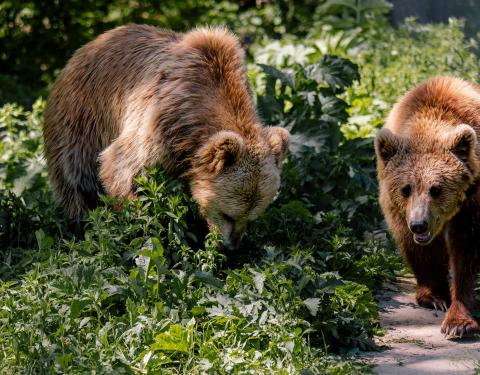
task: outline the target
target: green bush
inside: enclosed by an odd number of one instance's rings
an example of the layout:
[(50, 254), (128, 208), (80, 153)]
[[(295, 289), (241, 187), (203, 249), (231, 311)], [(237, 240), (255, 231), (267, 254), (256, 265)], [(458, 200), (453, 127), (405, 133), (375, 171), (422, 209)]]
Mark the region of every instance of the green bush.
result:
[[(340, 222), (353, 229), (356, 235), (361, 235), (363, 231), (378, 227), (378, 220), (381, 216), (376, 201), (377, 191), (373, 144), (372, 140), (346, 140), (339, 125), (346, 122), (348, 117), (348, 105), (341, 97), (352, 83), (359, 78), (357, 66), (346, 60), (327, 55), (312, 64), (306, 66), (294, 65), (287, 74), (269, 66), (261, 66), (267, 76), (264, 86), (259, 85), (259, 93), (257, 99), (260, 113), (266, 124), (279, 124), (289, 129), (292, 134), (291, 153), (284, 167), (282, 192), (277, 202), (289, 206), (294, 202), (297, 208), (302, 204), (312, 217), (319, 222), (327, 211), (342, 218)], [(285, 231), (283, 237), (280, 233), (274, 238), (284, 238)], [(315, 240), (317, 233), (310, 232)]]
[(35, 231), (42, 228), (53, 233), (62, 233), (65, 229), (65, 222), (61, 219), (60, 212), (53, 202), (52, 194), (49, 189), (42, 151), (43, 147), (41, 139), (41, 127), (45, 102), (39, 100), (33, 106), (32, 111), (26, 113), (19, 105), (9, 104), (0, 109), (0, 248), (6, 251), (0, 253), (0, 261), (4, 255), (4, 262), (8, 259), (7, 263), (0, 264), (0, 275), (2, 275), (5, 267), (9, 267), (11, 263), (20, 261), (24, 254), (10, 250), (17, 247), (27, 248), (36, 244)]

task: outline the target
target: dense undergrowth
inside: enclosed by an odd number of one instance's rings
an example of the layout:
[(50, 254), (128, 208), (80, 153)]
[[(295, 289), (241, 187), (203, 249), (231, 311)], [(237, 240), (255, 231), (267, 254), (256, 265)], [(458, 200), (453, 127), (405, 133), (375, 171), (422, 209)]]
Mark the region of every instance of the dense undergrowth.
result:
[[(83, 240), (74, 239), (60, 207), (56, 207), (48, 183), (42, 152), (41, 128), (44, 100), (37, 100), (30, 111), (12, 103), (0, 108), (0, 373), (30, 373), (213, 373), (344, 374), (369, 372), (367, 367), (349, 358), (360, 350), (373, 349), (372, 336), (379, 332), (375, 292), (404, 268), (386, 231), (378, 205), (372, 136), (393, 102), (407, 89), (434, 74), (452, 74), (476, 80), (478, 63), (475, 41), (464, 39), (459, 22), (452, 20), (449, 25), (419, 25), (411, 20), (399, 28), (392, 28), (382, 16), (391, 6), (384, 0), (372, 1), (373, 10), (359, 6), (365, 2), (326, 0), (321, 5), (308, 1), (294, 13), (292, 2), (273, 2), (258, 10), (248, 4), (236, 20), (234, 1), (219, 3), (234, 28), (245, 19), (244, 29), (267, 35), (249, 46), (253, 62), (248, 69), (259, 112), (266, 125), (282, 125), (292, 132), (292, 148), (284, 163), (280, 193), (264, 215), (251, 225), (239, 251), (231, 253), (223, 251), (218, 233), (208, 233), (185, 184), (157, 169), (144, 172), (137, 180), (139, 200), (120, 202), (104, 197), (102, 205), (85, 218), (86, 234)], [(40, 80), (49, 83), (63, 57), (57, 55)], [(121, 20), (144, 16), (140, 8), (118, 15)], [(0, 100), (23, 95), (22, 86), (12, 96), (0, 87)], [(86, 25), (94, 20), (75, 8), (75, 14)], [(173, 11), (165, 14), (176, 22), (185, 22)], [(9, 44), (12, 56), (23, 53)], [(87, 36), (73, 33), (71, 41)], [(40, 50), (39, 60), (50, 58)], [(297, 24), (295, 36), (287, 31)], [(3, 34), (16, 35), (13, 27)], [(212, 23), (222, 23), (222, 19), (212, 18)], [(43, 93), (49, 90), (37, 83)]]

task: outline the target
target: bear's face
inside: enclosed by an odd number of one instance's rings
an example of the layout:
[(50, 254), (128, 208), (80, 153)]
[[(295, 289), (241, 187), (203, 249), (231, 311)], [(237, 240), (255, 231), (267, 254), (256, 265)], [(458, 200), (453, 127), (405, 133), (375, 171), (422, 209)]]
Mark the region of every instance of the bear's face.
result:
[(442, 230), (446, 222), (450, 220), (459, 210), (464, 199), (464, 194), (469, 185), (467, 175), (462, 172), (463, 168), (460, 161), (452, 155), (445, 154), (441, 155), (435, 154), (417, 154), (407, 158), (403, 163), (390, 166), (396, 171), (389, 180), (389, 191), (392, 202), (403, 211), (407, 225), (411, 232), (416, 243), (422, 245), (429, 244)]
[(197, 202), (210, 227), (217, 227), (222, 235), (225, 246), (229, 249), (237, 249), (249, 222), (255, 220), (273, 200), (278, 191), (280, 184), (281, 161), (288, 147), (289, 133), (284, 128), (271, 127), (264, 129), (262, 140), (257, 139), (251, 144), (247, 144), (238, 134), (228, 131), (222, 131), (216, 134), (198, 153), (195, 161), (191, 182), (192, 195)]
[(475, 152), (476, 142), (476, 135), (473, 129), (467, 125), (459, 125), (448, 133), (432, 142), (424, 140), (423, 144), (417, 140), (403, 138), (395, 135), (387, 129), (383, 129), (377, 136), (376, 145), (380, 183), (382, 192), (387, 195), (390, 202), (404, 219), (416, 243), (420, 245), (427, 245), (442, 231), (446, 223), (459, 211), (466, 196), (466, 192), (473, 182), (478, 168)]

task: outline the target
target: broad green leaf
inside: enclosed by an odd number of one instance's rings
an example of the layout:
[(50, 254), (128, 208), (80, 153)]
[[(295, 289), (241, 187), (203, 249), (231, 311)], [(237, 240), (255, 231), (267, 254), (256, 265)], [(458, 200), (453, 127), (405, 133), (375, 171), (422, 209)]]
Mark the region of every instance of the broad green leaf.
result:
[(80, 316), (80, 314), (84, 307), (88, 305), (90, 301), (86, 300), (80, 300), (74, 299), (76, 300), (73, 300), (70, 306), (70, 315), (72, 318), (76, 318)]
[(307, 77), (312, 79), (321, 84), (327, 84), (332, 90), (337, 91), (335, 90), (350, 86), (354, 81), (359, 79), (358, 69), (355, 64), (347, 60), (334, 56), (326, 55), (317, 63), (305, 67), (305, 73)]
[(155, 342), (149, 347), (154, 351), (177, 352), (188, 353), (188, 333), (180, 324), (174, 324), (169, 327), (168, 331), (159, 334), (155, 336)]

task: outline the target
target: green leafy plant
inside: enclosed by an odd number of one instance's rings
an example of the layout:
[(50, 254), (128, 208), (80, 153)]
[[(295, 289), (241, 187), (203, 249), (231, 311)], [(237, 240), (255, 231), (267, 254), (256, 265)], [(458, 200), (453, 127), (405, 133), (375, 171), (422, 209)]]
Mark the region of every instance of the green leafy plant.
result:
[(392, 4), (384, 0), (327, 0), (317, 8), (314, 17), (322, 20), (322, 22), (329, 24), (336, 28), (342, 29), (346, 29), (354, 27), (361, 27), (366, 28), (368, 27), (379, 26), (377, 21), (382, 20), (381, 16), (387, 14), (392, 8)]

